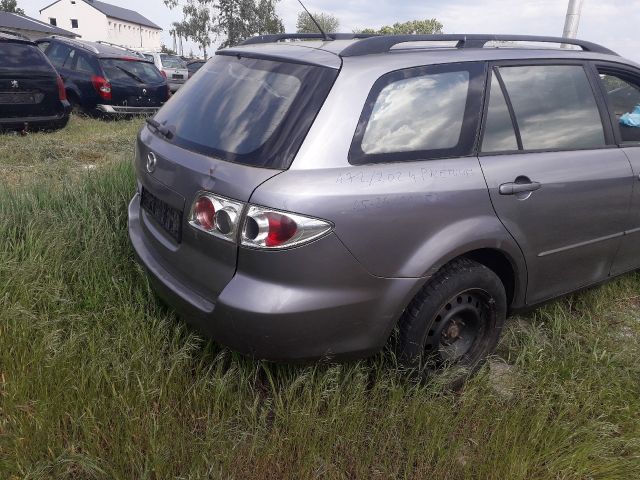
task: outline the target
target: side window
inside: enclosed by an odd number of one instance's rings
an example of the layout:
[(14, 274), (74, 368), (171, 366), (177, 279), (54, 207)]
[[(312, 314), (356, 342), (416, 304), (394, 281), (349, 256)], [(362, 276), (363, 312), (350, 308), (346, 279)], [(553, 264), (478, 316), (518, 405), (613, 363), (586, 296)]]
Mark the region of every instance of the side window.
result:
[(50, 44), (50, 42), (39, 42), (37, 45), (38, 47), (43, 53), (46, 52), (46, 51)]
[(629, 75), (617, 73), (610, 73), (605, 70), (599, 69), (599, 75), (607, 96), (609, 107), (619, 130), (620, 137), (622, 142), (640, 142), (640, 86), (640, 79), (633, 78)]
[(489, 101), (481, 150), (483, 152), (500, 152), (518, 150), (518, 143), (513, 123), (511, 117), (502, 89), (495, 73), (492, 76), (489, 94)]
[(81, 54), (78, 54), (75, 66), (75, 70), (79, 72), (90, 74), (96, 74), (96, 68), (88, 58)]
[(66, 45), (55, 43), (47, 50), (47, 55), (53, 65), (57, 68), (61, 68), (64, 64), (68, 57), (71, 51), (71, 48), (66, 46)]
[(585, 69), (579, 65), (537, 65), (530, 66), (499, 67), (498, 71), (504, 82), (513, 110), (524, 150), (590, 149), (606, 146), (603, 124)]
[(484, 64), (470, 63), (415, 68), (393, 72), (380, 78), (373, 87), (361, 116), (349, 155), (350, 164), (361, 164), (381, 162), (421, 160), (471, 155), (473, 148), (476, 128), (480, 110), (482, 85), (484, 76)]

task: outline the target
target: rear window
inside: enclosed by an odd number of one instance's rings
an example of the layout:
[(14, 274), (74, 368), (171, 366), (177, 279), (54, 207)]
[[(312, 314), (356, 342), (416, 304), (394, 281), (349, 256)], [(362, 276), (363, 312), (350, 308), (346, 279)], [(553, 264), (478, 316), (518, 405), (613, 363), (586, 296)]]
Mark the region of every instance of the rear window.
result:
[(17, 70), (42, 71), (51, 72), (52, 68), (41, 51), (36, 46), (27, 44), (18, 43), (0, 42), (0, 70)]
[(337, 74), (335, 70), (314, 66), (248, 58), (218, 55), (200, 69), (200, 73), (186, 84), (154, 117), (158, 122), (163, 123), (175, 132), (172, 141), (182, 147), (221, 158), (225, 160), (248, 165), (280, 169), (288, 168), (330, 89)]
[(168, 68), (174, 68), (178, 69), (182, 68), (182, 69), (186, 68), (186, 62), (179, 57), (165, 54), (160, 55), (161, 62), (163, 67)]
[(160, 83), (165, 80), (155, 66), (151, 63), (141, 61), (118, 59), (102, 59), (101, 63), (106, 76), (111, 82), (138, 83)]

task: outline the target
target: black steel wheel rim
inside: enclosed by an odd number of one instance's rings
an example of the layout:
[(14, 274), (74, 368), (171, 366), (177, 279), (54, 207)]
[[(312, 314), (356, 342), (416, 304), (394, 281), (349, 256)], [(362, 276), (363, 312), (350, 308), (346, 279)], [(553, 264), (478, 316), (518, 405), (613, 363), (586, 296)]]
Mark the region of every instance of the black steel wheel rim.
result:
[(424, 352), (428, 363), (438, 366), (446, 364), (473, 363), (481, 356), (486, 337), (490, 333), (489, 324), (492, 311), (491, 307), (492, 301), (491, 297), (486, 291), (479, 289), (469, 289), (455, 295), (448, 300), (434, 317), (425, 340)]

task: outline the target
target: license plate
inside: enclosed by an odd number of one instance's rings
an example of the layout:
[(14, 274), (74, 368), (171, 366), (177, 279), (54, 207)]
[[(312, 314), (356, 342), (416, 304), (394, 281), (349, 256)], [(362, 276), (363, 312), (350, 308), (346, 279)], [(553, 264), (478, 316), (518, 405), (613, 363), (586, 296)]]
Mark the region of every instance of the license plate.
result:
[(183, 79), (184, 77), (183, 75), (177, 74), (173, 74), (172, 77), (174, 79)]
[(0, 93), (0, 104), (35, 104), (36, 100), (35, 95), (30, 93)]
[(179, 243), (181, 240), (181, 235), (182, 211), (172, 207), (149, 192), (142, 188), (141, 203), (142, 208), (172, 237)]

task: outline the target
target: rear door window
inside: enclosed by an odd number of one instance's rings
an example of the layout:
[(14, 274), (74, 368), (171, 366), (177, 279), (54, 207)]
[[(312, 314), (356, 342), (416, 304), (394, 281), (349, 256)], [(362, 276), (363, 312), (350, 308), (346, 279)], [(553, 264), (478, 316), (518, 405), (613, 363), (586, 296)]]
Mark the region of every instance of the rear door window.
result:
[(155, 120), (166, 125), (175, 132), (171, 141), (185, 148), (234, 162), (249, 165), (281, 169), (288, 168), (330, 89), (337, 74), (336, 70), (316, 66), (223, 55), (218, 55), (199, 70), (199, 74), (187, 83), (155, 116)]
[(480, 115), (482, 89), (484, 76), (484, 63), (468, 63), (414, 68), (393, 72), (382, 77), (375, 84), (369, 96), (358, 125), (349, 156), (350, 164), (360, 164), (382, 162), (419, 160), (463, 156), (472, 154), (475, 140), (475, 131)]
[(640, 78), (628, 72), (621, 72), (609, 71), (605, 69), (599, 69), (599, 77), (607, 96), (608, 105), (621, 141), (622, 142), (640, 142)]
[(567, 150), (600, 148), (606, 145), (604, 130), (599, 110), (585, 70), (581, 65), (533, 65), (531, 66), (504, 66), (496, 69), (498, 75), (502, 78), (515, 115), (516, 127), (520, 135), (523, 150)]
[(52, 43), (45, 53), (53, 65), (58, 69), (63, 67), (70, 54), (72, 50), (71, 48), (65, 45), (57, 43)]
[(484, 133), (481, 150), (483, 152), (498, 152), (518, 150), (517, 137), (508, 106), (506, 102), (505, 97), (497, 76), (493, 74), (490, 86), (488, 107)]

